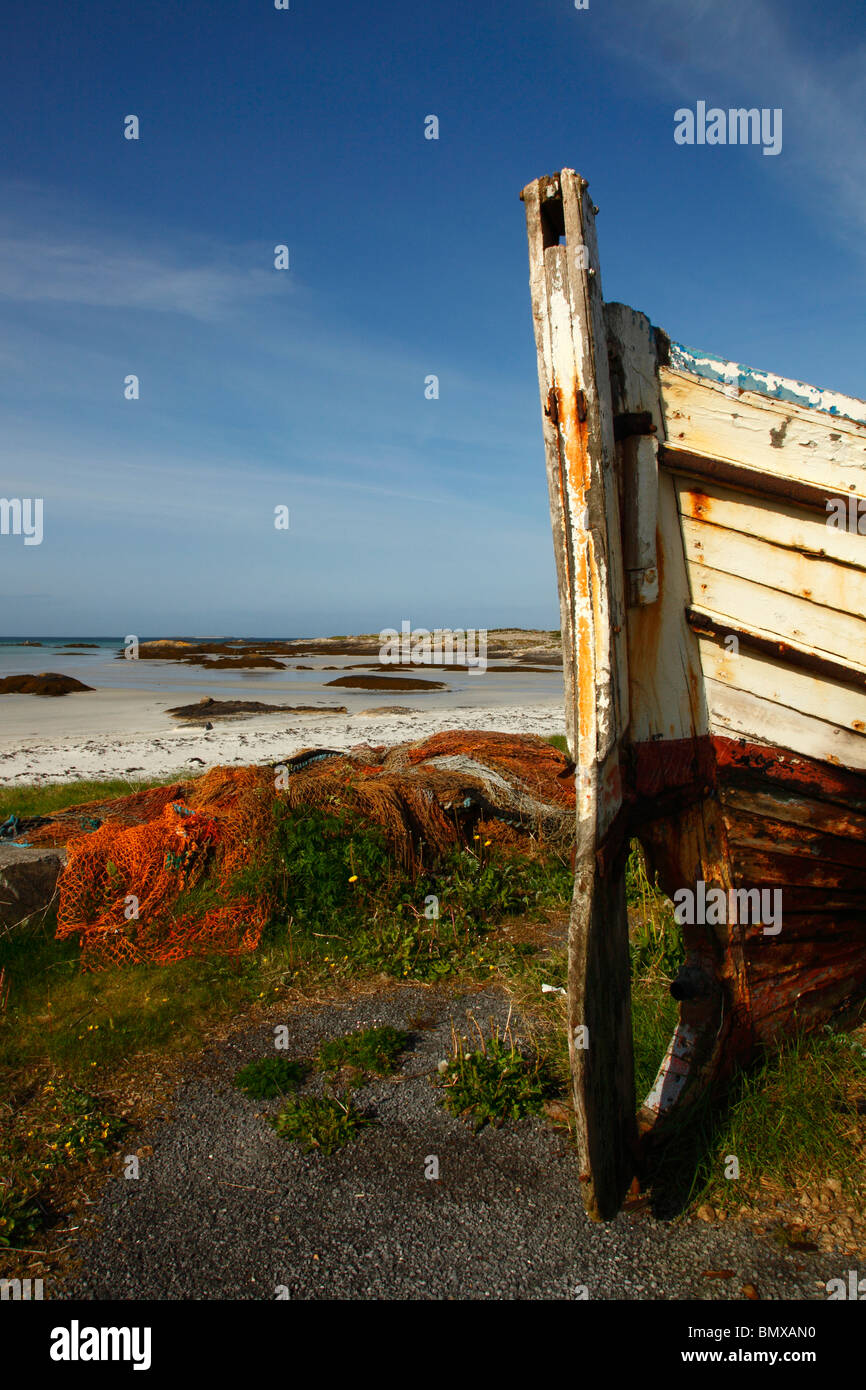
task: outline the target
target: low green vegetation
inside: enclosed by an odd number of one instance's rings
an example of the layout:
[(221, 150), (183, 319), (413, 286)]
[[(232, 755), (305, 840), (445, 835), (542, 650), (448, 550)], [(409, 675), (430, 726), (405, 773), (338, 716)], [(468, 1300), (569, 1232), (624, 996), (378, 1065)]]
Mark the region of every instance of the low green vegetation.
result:
[[(116, 1147), (124, 1129), (100, 1094), (122, 1090), (124, 1070), (138, 1058), (190, 1053), (239, 1013), (251, 1017), (280, 1000), (345, 996), (374, 982), (446, 983), (468, 989), (492, 979), (509, 991), (521, 1015), (520, 1042), (496, 1034), (458, 1042), (439, 1079), (443, 1103), (477, 1129), (541, 1112), (546, 1102), (568, 1094), (564, 948), (543, 945), (530, 924), (564, 920), (573, 889), (568, 847), (540, 842), (521, 852), (479, 839), (436, 862), (423, 860), (414, 875), (392, 854), (383, 830), (342, 809), (299, 809), (287, 815), (238, 890), (265, 891), (277, 906), (257, 952), (232, 960), (210, 955), (169, 965), (82, 972), (76, 941), (55, 941), (53, 916), (0, 937), (0, 963), (10, 994), (0, 1017), (0, 1083), (13, 1117), (0, 1116), (0, 1246), (28, 1247), (46, 1220), (46, 1196), (62, 1165), (92, 1165)], [(828, 1171), (855, 1185), (864, 1162), (862, 1113), (866, 1105), (866, 1057), (856, 1039), (830, 1034), (799, 1041), (735, 1084), (728, 1108), (696, 1109), (665, 1155), (655, 1179), (720, 1206), (734, 1202), (751, 1184), (797, 1187)], [(635, 843), (626, 869), (631, 951), (636, 1103), (648, 1092), (676, 1023), (677, 1009), (668, 988), (684, 957), (682, 934)], [(369, 1122), (349, 1098), (293, 1096), (307, 1075), (306, 1064), (271, 1057), (242, 1069), (236, 1082), (252, 1098), (285, 1100), (273, 1122), (277, 1133), (323, 1153), (333, 1153)], [(388, 1028), (363, 1031), (324, 1043), (316, 1063), (327, 1076), (347, 1068), (379, 1076), (393, 1070), (409, 1037)], [(128, 783), (21, 789), (0, 796), (0, 815), (36, 815), (89, 799), (128, 793)], [(741, 1183), (724, 1181), (724, 1155), (740, 1157)], [(202, 905), (217, 900), (207, 882), (197, 889)], [(522, 929), (513, 940), (503, 926), (517, 922)]]
[[(655, 1183), (677, 1191), (696, 1204), (709, 1202), (717, 1209), (731, 1209), (768, 1192), (781, 1196), (819, 1189), (822, 1178), (831, 1173), (848, 1195), (863, 1194), (866, 1153), (862, 1117), (866, 1110), (866, 1048), (858, 1037), (826, 1030), (816, 1035), (795, 1037), (752, 1070), (735, 1078), (727, 1107), (700, 1103), (689, 1123), (674, 1133), (655, 1174)], [(725, 1176), (730, 1154), (737, 1158), (740, 1176), (735, 1182)]]
[(188, 773), (180, 775), (130, 781), (126, 779), (90, 780), (44, 785), (19, 785), (0, 788), (0, 824), (12, 814), (21, 819), (37, 816), (47, 816), (72, 806), (92, 801), (123, 797), (147, 788), (192, 779)]
[(663, 980), (668, 983), (675, 977), (684, 961), (685, 953), (681, 930), (675, 919), (673, 904), (662, 893), (655, 880), (651, 881), (643, 852), (638, 842), (633, 840), (626, 868), (626, 893), (630, 919), (630, 936), (633, 980)]
[(559, 1094), (561, 1086), (548, 1058), (541, 1052), (527, 1053), (519, 1049), (506, 1027), (504, 1036), (494, 1029), (486, 1038), (479, 1028), (480, 1047), (470, 1049), (468, 1037), (461, 1038), (454, 1034), (452, 1040), (452, 1057), (440, 1065), (437, 1083), (441, 1088), (441, 1102), (451, 1113), (467, 1120), (476, 1132), (488, 1124), (498, 1127), (508, 1120), (515, 1120), (541, 1112), (545, 1101)]
[(635, 1101), (638, 1108), (650, 1090), (677, 1024), (678, 1006), (671, 996), (667, 979), (645, 976), (632, 979), (632, 1025), (634, 1044)]
[(570, 752), (567, 740), (564, 735), (556, 735), (547, 737), (546, 742), (566, 755), (566, 757), (570, 757)]
[(98, 1161), (113, 1151), (128, 1128), (127, 1122), (113, 1115), (100, 1099), (62, 1080), (49, 1079), (32, 1091), (26, 1104), (16, 1109), (0, 1135), (0, 1247), (19, 1247), (28, 1243), (42, 1226), (46, 1213), (43, 1194), (50, 1181), (61, 1167), (66, 1176)]
[(38, 1204), (28, 1197), (27, 1192), (30, 1186), (29, 1175), (16, 1173), (14, 1178), (0, 1183), (0, 1248), (20, 1249), (35, 1237), (43, 1222), (43, 1214)]
[[(185, 1052), (218, 1020), (261, 1001), (267, 1003), (291, 989), (318, 991), (332, 980), (344, 983), (382, 973), (395, 979), (486, 978), (520, 960), (521, 951), (496, 937), (495, 924), (508, 914), (540, 913), (563, 900), (571, 888), (570, 870), (560, 857), (491, 856), (489, 848), (456, 851), (435, 870), (425, 870), (415, 879), (395, 861), (379, 828), (313, 809), (285, 817), (276, 852), (264, 856), (260, 874), (267, 875), (279, 908), (256, 953), (232, 959), (211, 955), (166, 965), (142, 964), (96, 972), (82, 972), (76, 940), (56, 941), (54, 916), (0, 937), (0, 960), (10, 992), (5, 1013), (0, 1013), (0, 1068), (58, 1067), (73, 1080), (82, 1080), (144, 1051)], [(184, 898), (185, 909), (198, 891), (202, 905), (219, 901), (214, 888), (206, 884)], [(425, 898), (438, 898), (439, 918), (426, 916)]]
[[(866, 1050), (858, 1037), (826, 1029), (818, 1034), (796, 1036), (750, 1071), (735, 1076), (725, 1103), (707, 1095), (685, 1110), (653, 1162), (649, 1180), (660, 1204), (676, 1209), (706, 1205), (729, 1214), (741, 1207), (819, 1187), (830, 1174), (846, 1194), (863, 1193), (866, 1168), (863, 1116), (866, 1111)], [(648, 1091), (677, 1023), (678, 1007), (668, 989), (685, 958), (681, 929), (675, 920), (673, 906), (650, 878), (641, 848), (634, 842), (627, 868), (627, 897), (631, 917), (632, 1001), (636, 1099), (639, 1104)], [(740, 1164), (738, 1180), (725, 1176), (732, 1154)]]
[(285, 942), (294, 968), (318, 964), (335, 977), (373, 973), (430, 981), (447, 976), (495, 970), (511, 953), (508, 945), (492, 939), (495, 923), (506, 915), (541, 911), (561, 903), (571, 890), (571, 871), (566, 856), (558, 852), (533, 856), (499, 852), (493, 857), (481, 840), (474, 849), (455, 849), (434, 867), (423, 868), (413, 876), (394, 859), (383, 830), (343, 810), (339, 815), (312, 808), (299, 810), (281, 821), (272, 858), (275, 899), (285, 904), (268, 933), (267, 945)]
[(675, 920), (673, 906), (650, 877), (643, 852), (638, 842), (633, 841), (626, 869), (626, 892), (630, 924), (632, 1011), (636, 1105), (640, 1104), (649, 1091), (677, 1023), (678, 1007), (670, 992), (670, 985), (686, 957), (681, 930)]
[[(392, 855), (382, 830), (349, 814), (305, 808), (286, 816), (245, 885), (250, 891), (265, 889), (279, 906), (257, 952), (233, 960), (211, 954), (167, 965), (145, 964), (94, 972), (82, 972), (76, 940), (56, 941), (54, 913), (0, 938), (0, 963), (10, 995), (0, 1018), (0, 1086), (14, 1106), (18, 1130), (30, 1131), (25, 1148), (0, 1138), (0, 1218), (7, 1245), (28, 1245), (45, 1219), (44, 1191), (54, 1182), (55, 1131), (32, 1089), (56, 1078), (87, 1093), (102, 1086), (122, 1089), (125, 1072), (140, 1057), (180, 1056), (198, 1048), (233, 1015), (255, 1012), (282, 998), (348, 989), (373, 975), (401, 980), (479, 982), (520, 967), (526, 948), (499, 939), (495, 926), (505, 915), (540, 915), (571, 893), (571, 871), (561, 851), (523, 856), (475, 841), (473, 850), (457, 850), (437, 865), (424, 865), (415, 878)], [(87, 800), (123, 794), (135, 788), (121, 782), (14, 790), (5, 806), (6, 814), (35, 815)], [(356, 1112), (333, 1103), (317, 1116), (337, 1136), (357, 1128)], [(178, 910), (218, 903), (217, 891), (207, 881), (186, 895)], [(75, 1149), (76, 1160), (86, 1161), (97, 1155), (95, 1132)], [(300, 1111), (288, 1110), (292, 1126), (307, 1113), (305, 1100)], [(439, 916), (427, 915), (427, 901), (438, 899)], [(366, 1069), (367, 1057), (354, 1061), (344, 1063)], [(117, 1143), (110, 1125), (104, 1143)], [(291, 1079), (286, 1071), (278, 1085), (288, 1086)], [(267, 1087), (270, 1080), (262, 1073), (257, 1084)], [(327, 1136), (315, 1142), (327, 1149)]]
[(254, 1061), (243, 1068), (237, 1073), (234, 1079), (236, 1086), (251, 1098), (264, 1099), (285, 1095), (298, 1088), (304, 1081), (310, 1070), (304, 1063), (280, 1057), (269, 1057)]
[(398, 1058), (408, 1047), (410, 1040), (409, 1033), (388, 1026), (378, 1028), (362, 1030), (332, 1039), (323, 1044), (318, 1052), (317, 1065), (323, 1071), (333, 1073), (345, 1067), (353, 1068), (361, 1072), (384, 1076), (395, 1070)]
[(275, 994), (270, 958), (233, 961), (215, 956), (196, 958), (165, 966), (145, 964), (97, 972), (82, 972), (75, 940), (54, 940), (55, 921), (52, 913), (43, 922), (0, 938), (0, 965), (5, 967), (10, 992), (6, 1010), (0, 1017), (0, 1068), (16, 1072), (41, 1068), (55, 1069), (78, 1084), (143, 1052), (183, 1053), (198, 1045), (211, 1022)]
[(342, 1101), (335, 1097), (303, 1097), (288, 1101), (271, 1122), (277, 1134), (288, 1140), (297, 1142), (305, 1152), (317, 1151), (328, 1157), (355, 1138), (371, 1120), (356, 1108), (348, 1095)]

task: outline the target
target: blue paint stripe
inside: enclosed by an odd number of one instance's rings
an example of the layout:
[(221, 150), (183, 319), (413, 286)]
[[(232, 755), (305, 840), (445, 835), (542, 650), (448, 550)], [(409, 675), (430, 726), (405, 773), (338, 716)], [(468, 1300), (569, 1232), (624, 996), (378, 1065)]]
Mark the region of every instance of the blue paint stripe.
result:
[[(670, 342), (670, 364), (673, 368), (689, 372), (705, 379), (751, 391), (782, 401), (866, 424), (866, 401), (782, 377), (776, 373), (763, 371), (740, 364), (722, 362), (718, 355), (694, 349), (678, 343)], [(836, 404), (822, 404), (821, 397), (836, 395), (844, 408)], [(768, 382), (767, 377), (775, 379), (771, 386)]]

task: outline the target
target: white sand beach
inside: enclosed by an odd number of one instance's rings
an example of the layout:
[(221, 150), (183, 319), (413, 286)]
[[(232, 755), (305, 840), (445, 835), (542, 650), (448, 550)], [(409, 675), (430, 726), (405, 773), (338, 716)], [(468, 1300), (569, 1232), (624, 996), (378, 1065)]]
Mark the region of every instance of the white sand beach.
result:
[[(328, 713), (295, 715), (271, 714), (217, 723), (209, 731), (199, 726), (183, 726), (166, 713), (166, 699), (147, 691), (97, 690), (50, 700), (24, 695), (4, 696), (0, 740), (0, 784), (57, 782), (80, 779), (150, 778), (168, 774), (198, 772), (215, 765), (272, 762), (310, 747), (347, 748), (359, 743), (390, 744), (424, 737), (446, 729), (484, 729), (548, 736), (565, 732), (562, 699), (553, 696), (522, 703), (441, 705), (403, 714)], [(363, 697), (364, 710), (375, 709), (381, 692), (366, 692)], [(412, 696), (397, 696), (398, 703), (409, 705)]]
[[(282, 655), (280, 669), (233, 670), (160, 659), (129, 661), (117, 659), (118, 643), (106, 638), (75, 651), (55, 640), (33, 648), (6, 644), (0, 650), (0, 673), (59, 672), (89, 687), (57, 697), (5, 692), (0, 695), (0, 785), (91, 779), (140, 779), (201, 771), (214, 765), (273, 762), (307, 748), (398, 743), (454, 728), (552, 735), (564, 733), (563, 675), (560, 665), (539, 668), (536, 661), (559, 651), (548, 633), (497, 633), (497, 661), (482, 671), (425, 666), (399, 670), (380, 665), (360, 638), (322, 639), (316, 644), (298, 642)], [(255, 701), (279, 710), (230, 718), (208, 712), (191, 724), (170, 714), (170, 709), (196, 707), (201, 700)], [(421, 688), (401, 690), (406, 677), (421, 678)], [(371, 675), (380, 688), (369, 688)]]

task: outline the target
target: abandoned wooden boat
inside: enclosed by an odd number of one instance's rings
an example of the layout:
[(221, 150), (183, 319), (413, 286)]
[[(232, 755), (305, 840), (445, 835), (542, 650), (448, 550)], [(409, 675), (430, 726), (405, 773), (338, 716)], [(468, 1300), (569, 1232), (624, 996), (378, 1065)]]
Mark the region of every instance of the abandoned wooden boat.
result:
[[(601, 1219), (616, 1213), (650, 1137), (684, 1104), (793, 1031), (852, 1020), (866, 993), (866, 403), (682, 348), (633, 308), (603, 302), (592, 202), (584, 179), (564, 169), (523, 189), (529, 240), (530, 278), (565, 660), (568, 735), (577, 778), (577, 848), (569, 952), (569, 1043), (588, 1211)], [(688, 959), (671, 991), (680, 1001), (680, 1021), (649, 1097), (635, 1116), (624, 861), (631, 835), (640, 839), (665, 891), (680, 908)]]

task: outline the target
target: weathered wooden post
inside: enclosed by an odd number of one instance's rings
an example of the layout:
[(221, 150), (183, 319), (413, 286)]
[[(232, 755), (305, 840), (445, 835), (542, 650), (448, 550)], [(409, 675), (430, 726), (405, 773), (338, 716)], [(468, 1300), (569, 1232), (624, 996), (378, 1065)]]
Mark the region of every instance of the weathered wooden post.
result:
[(582, 1163), (587, 1211), (594, 1219), (609, 1219), (617, 1213), (634, 1170), (636, 1136), (628, 931), (624, 875), (622, 743), (629, 722), (624, 582), (613, 417), (603, 305), (592, 207), (585, 180), (569, 169), (531, 183), (523, 191), (529, 240), (530, 278), (551, 511), (560, 600), (569, 745), (576, 765), (577, 831), (574, 892), (569, 933), (569, 1041), (579, 1150)]

